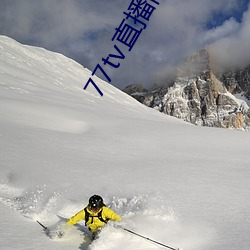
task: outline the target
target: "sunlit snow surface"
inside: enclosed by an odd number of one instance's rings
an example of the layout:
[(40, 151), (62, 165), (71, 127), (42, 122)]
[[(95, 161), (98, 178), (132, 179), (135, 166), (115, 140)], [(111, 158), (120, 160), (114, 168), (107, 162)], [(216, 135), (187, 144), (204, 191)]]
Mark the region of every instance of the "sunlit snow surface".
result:
[(1, 228), (0, 249), (47, 249), (134, 250), (141, 249), (145, 250), (162, 249), (162, 247), (110, 225), (103, 230), (97, 240), (91, 243), (85, 232), (84, 222), (67, 230), (62, 239), (47, 237), (35, 220), (39, 220), (52, 229), (65, 222), (57, 216), (68, 218), (83, 208), (87, 204), (89, 196), (96, 193), (102, 195), (106, 204), (123, 217), (122, 226), (167, 245), (185, 250), (215, 250), (250, 250), (250, 160), (249, 151), (250, 139), (249, 132), (197, 127), (166, 116), (143, 106), (111, 85), (95, 77), (93, 79), (104, 94), (102, 98), (91, 84), (86, 91), (82, 90), (92, 73), (73, 61), (61, 55), (39, 48), (24, 46), (4, 36), (0, 36), (0, 193)]

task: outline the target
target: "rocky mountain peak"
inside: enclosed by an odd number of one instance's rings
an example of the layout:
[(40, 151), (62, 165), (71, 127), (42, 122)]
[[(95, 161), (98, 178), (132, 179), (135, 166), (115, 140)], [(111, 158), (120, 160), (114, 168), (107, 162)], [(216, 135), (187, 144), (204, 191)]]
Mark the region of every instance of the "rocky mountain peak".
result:
[(193, 55), (187, 58), (184, 63), (183, 63), (178, 67), (177, 72), (177, 77), (193, 77), (197, 75), (201, 75), (206, 73), (206, 72), (210, 70), (210, 63), (209, 54), (207, 50), (206, 49), (202, 49)]
[(197, 125), (216, 127), (244, 129), (250, 128), (250, 111), (249, 107), (245, 101), (237, 98), (232, 94), (239, 93), (245, 94), (250, 93), (249, 89), (250, 81), (250, 67), (246, 70), (226, 72), (222, 73), (213, 73), (209, 51), (204, 48), (193, 55), (189, 57), (178, 67), (176, 79), (171, 86), (154, 87), (148, 91), (140, 87), (141, 91), (128, 93), (139, 101), (150, 107), (154, 108), (168, 115), (174, 116)]

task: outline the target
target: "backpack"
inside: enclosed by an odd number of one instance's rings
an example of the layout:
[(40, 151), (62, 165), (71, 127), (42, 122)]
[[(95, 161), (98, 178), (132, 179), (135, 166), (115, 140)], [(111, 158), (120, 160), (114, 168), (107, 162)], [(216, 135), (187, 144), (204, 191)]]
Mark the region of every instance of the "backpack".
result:
[(94, 216), (90, 215), (91, 214), (87, 211), (87, 207), (84, 208), (85, 214), (85, 226), (87, 226), (87, 223), (91, 217), (92, 220), (90, 224), (94, 223), (93, 222), (94, 217), (96, 217), (101, 221), (105, 223), (106, 223), (110, 220), (109, 219), (105, 220), (103, 219), (102, 214), (102, 210), (96, 215), (98, 216)]

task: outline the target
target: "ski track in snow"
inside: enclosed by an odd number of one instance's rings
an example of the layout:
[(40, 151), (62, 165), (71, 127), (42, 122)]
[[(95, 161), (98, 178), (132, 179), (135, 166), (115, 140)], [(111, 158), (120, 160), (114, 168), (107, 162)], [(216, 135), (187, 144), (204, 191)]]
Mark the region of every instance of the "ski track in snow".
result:
[[(63, 115), (60, 109), (50, 107), (49, 105), (43, 105), (33, 104), (31, 107), (30, 103), (10, 101), (6, 100), (6, 101), (1, 103), (0, 111), (8, 108), (10, 112), (3, 117), (2, 120), (12, 122), (30, 127), (44, 129), (61, 132), (77, 134), (86, 132), (90, 130), (91, 126), (87, 122), (70, 118), (70, 112), (68, 118), (65, 113)], [(19, 112), (20, 108), (22, 109), (22, 113)]]

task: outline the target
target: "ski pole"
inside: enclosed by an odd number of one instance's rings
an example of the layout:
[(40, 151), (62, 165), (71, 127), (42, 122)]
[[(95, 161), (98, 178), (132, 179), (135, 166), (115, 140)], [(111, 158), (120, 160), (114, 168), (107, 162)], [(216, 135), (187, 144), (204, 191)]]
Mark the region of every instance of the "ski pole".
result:
[(156, 241), (144, 236), (130, 230), (125, 228), (121, 228), (124, 230), (130, 233), (145, 239), (152, 242), (167, 248), (173, 250), (181, 250), (178, 248), (174, 248), (166, 245), (162, 243)]
[(42, 224), (42, 223), (37, 220), (37, 223), (43, 227), (45, 231), (49, 229), (48, 228)]

